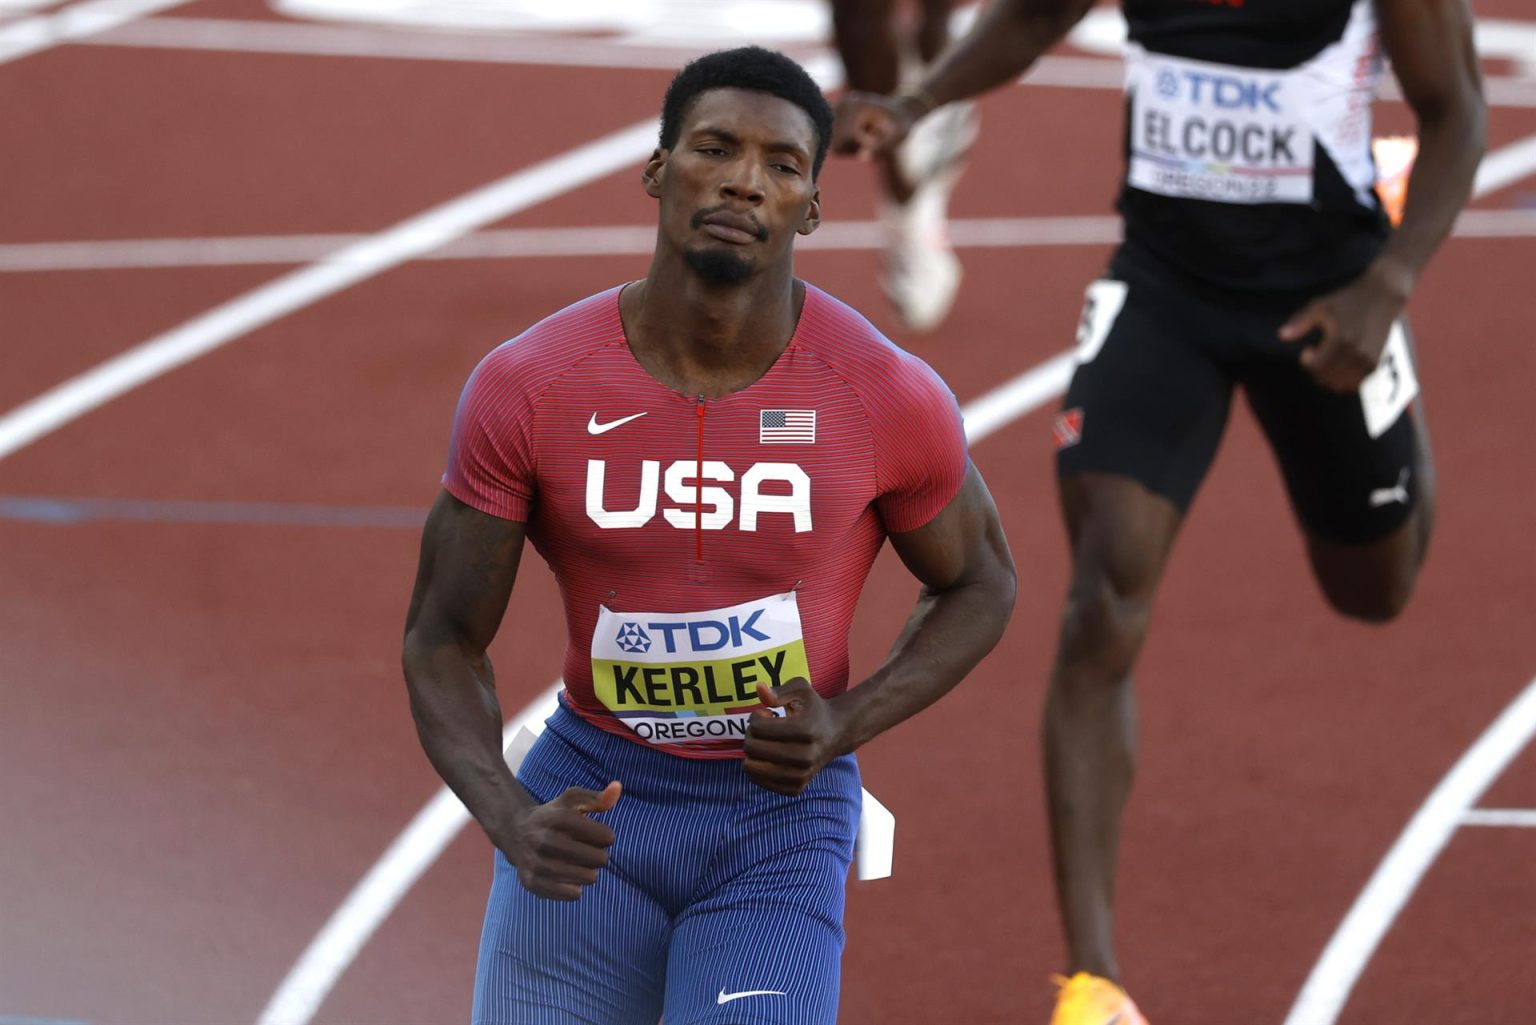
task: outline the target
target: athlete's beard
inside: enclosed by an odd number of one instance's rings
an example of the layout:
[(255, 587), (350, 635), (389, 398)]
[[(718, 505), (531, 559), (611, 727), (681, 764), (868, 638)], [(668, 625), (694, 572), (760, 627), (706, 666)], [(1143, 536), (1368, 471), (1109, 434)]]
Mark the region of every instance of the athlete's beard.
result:
[(719, 248), (686, 249), (684, 255), (685, 261), (692, 270), (708, 283), (723, 285), (739, 284), (747, 279), (752, 271), (752, 265), (738, 254)]

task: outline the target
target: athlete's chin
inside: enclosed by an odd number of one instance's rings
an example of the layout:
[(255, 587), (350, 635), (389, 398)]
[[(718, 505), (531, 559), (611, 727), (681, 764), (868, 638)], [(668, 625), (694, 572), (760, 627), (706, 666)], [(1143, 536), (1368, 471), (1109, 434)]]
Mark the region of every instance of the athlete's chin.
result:
[(687, 264), (701, 279), (710, 284), (723, 285), (741, 284), (750, 277), (754, 269), (754, 263), (732, 249), (708, 246), (687, 249), (683, 255)]

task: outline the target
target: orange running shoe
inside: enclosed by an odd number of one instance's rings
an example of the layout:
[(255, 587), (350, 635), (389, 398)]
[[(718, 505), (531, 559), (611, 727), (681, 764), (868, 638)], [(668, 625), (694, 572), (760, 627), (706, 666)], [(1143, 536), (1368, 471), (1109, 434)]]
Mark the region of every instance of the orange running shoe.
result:
[(1392, 224), (1396, 227), (1401, 221), (1406, 198), (1408, 178), (1418, 152), (1418, 142), (1415, 137), (1407, 136), (1376, 137), (1373, 141), (1372, 152), (1377, 169), (1376, 190)]
[(1069, 979), (1053, 977), (1059, 987), (1058, 998), (1050, 1025), (1149, 1025), (1126, 992), (1112, 981), (1080, 971)]

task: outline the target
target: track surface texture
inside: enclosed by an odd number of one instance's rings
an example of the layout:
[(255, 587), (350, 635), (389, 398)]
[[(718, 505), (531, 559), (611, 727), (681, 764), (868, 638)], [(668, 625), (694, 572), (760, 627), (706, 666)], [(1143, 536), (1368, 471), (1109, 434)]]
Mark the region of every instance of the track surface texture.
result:
[[(396, 249), (356, 280), (301, 296), (192, 356), (67, 416), (0, 457), (0, 1023), (119, 1025), (438, 1025), (465, 1021), (491, 853), (482, 835), (464, 829), (297, 1011), (265, 1010), (334, 911), (440, 786), (416, 743), (397, 663), (421, 517), (435, 495), (457, 391), (481, 354), (567, 302), (643, 272), (654, 208), (637, 183), (644, 141), (477, 214), (450, 233), (499, 244), (477, 254)], [(1279, 1025), (1362, 889), (1439, 783), (1536, 677), (1531, 509), (1536, 505), (1536, 349), (1531, 345), (1536, 181), (1525, 168), (1472, 204), (1501, 237), (1466, 234), (1445, 244), (1410, 304), (1442, 485), (1438, 534), (1411, 610), (1384, 629), (1336, 619), (1317, 595), (1271, 459), (1242, 407), (1177, 546), (1138, 670), (1143, 757), (1125, 828), (1118, 925), (1127, 984), (1156, 1025)], [(655, 116), (669, 71), (687, 53), (734, 40), (615, 39), (613, 28), (443, 30), (326, 17), (368, 5), (192, 0), (0, 62), (0, 424), (62, 383), (289, 275), (303, 278), (325, 254)], [(1067, 570), (1051, 472), (1050, 402), (1003, 424), (972, 449), (998, 500), (1022, 577), (1019, 605), (1003, 644), (950, 698), (860, 752), (866, 784), (897, 819), (894, 876), (850, 885), (842, 1022), (852, 1025), (1006, 1025), (1045, 1022), (1062, 954), (1050, 889), (1037, 726)], [(1342, 1025), (1522, 1025), (1536, 1016), (1536, 831), (1512, 824), (1453, 823), (1346, 995)], [(829, 231), (800, 254), (798, 272), (862, 310), (934, 365), (966, 404), (1070, 347), (1084, 286), (1105, 263), (1109, 238), (1043, 245), (1026, 219), (1014, 244), (961, 247), (966, 273), (955, 314), (931, 337), (896, 330), (875, 283), (877, 253), (849, 234), (875, 212), (867, 168), (834, 160), (822, 177)], [(1021, 84), (982, 102), (982, 135), (952, 206), (959, 221), (1109, 216), (1120, 162), (1115, 58), (1063, 45), (1052, 67), (1085, 69), (1087, 85)], [(509, 717), (558, 678), (559, 605), (549, 573), (529, 557), (493, 652)], [(1529, 58), (1489, 53), (1492, 152), (1536, 138), (1536, 33)], [(878, 664), (916, 592), (888, 552), (868, 585), (853, 634), (855, 674)], [(1475, 808), (1536, 809), (1536, 757), (1527, 730)], [(827, 54), (818, 4), (787, 0), (781, 21), (810, 20), (781, 45), (806, 58)], [(93, 4), (0, 2), (0, 40), (19, 26)], [(1523, 2), (1493, 0), (1477, 15), (1536, 32)], [(631, 228), (583, 243), (569, 228)], [(1407, 115), (1387, 101), (1379, 123), (1401, 128)]]

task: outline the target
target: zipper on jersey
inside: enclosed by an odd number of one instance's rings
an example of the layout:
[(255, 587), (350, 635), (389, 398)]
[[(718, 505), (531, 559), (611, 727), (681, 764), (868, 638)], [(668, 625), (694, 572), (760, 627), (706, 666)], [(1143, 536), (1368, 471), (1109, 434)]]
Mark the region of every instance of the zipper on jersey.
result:
[(703, 559), (702, 524), (702, 498), (705, 395), (699, 394), (696, 406), (696, 480), (695, 496), (696, 512), (695, 518), (696, 538), (695, 553), (697, 562), (702, 563)]

